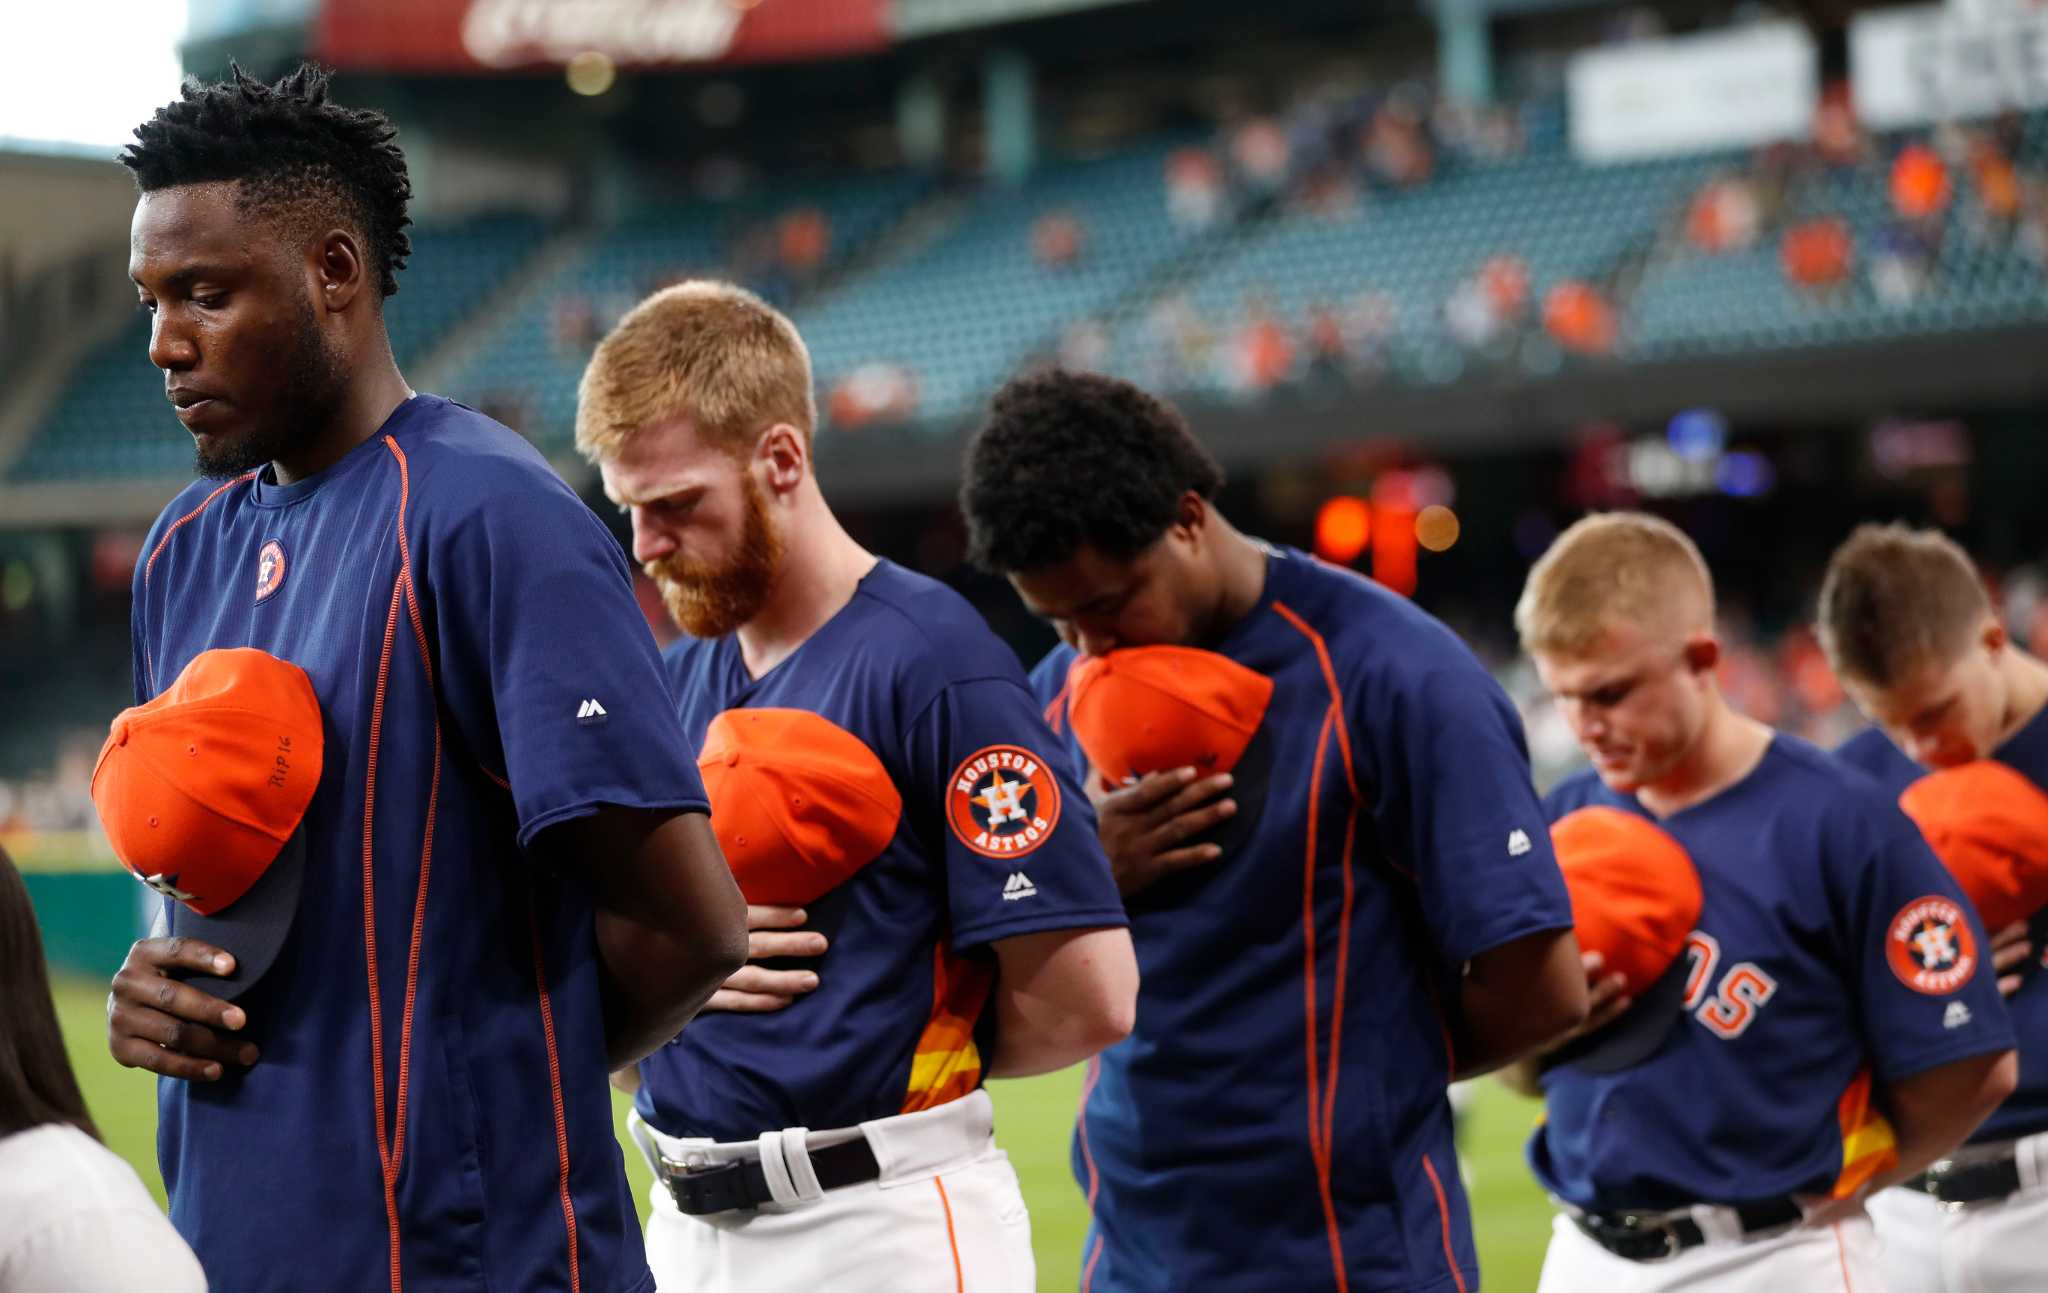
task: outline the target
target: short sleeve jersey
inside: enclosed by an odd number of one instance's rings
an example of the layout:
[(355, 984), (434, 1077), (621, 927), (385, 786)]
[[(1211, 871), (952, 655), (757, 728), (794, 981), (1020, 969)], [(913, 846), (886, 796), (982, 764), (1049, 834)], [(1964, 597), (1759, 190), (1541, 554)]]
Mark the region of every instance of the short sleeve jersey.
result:
[(1846, 1195), (1894, 1162), (1895, 1140), (1877, 1108), (1876, 1089), (1938, 1066), (2010, 1047), (2014, 1038), (1988, 967), (1983, 929), (1956, 886), (1889, 795), (1864, 776), (1803, 741), (1780, 734), (1748, 776), (1708, 799), (1660, 820), (1584, 771), (1554, 788), (1546, 804), (1553, 817), (1593, 804), (1649, 816), (1685, 847), (1700, 875), (1704, 905), (1687, 951), (1691, 966), (1682, 1017), (1650, 1058), (1622, 1072), (1591, 1073), (1565, 1063), (1544, 1073), (1547, 1117), (1529, 1144), (1534, 1173), (1553, 1194), (1583, 1209), (1664, 1209), (1697, 1203), (1742, 1204), (1808, 1193)]
[(156, 522), (135, 575), (133, 628), (137, 701), (164, 690), (193, 656), (212, 647), (258, 646), (310, 675), (326, 729), (323, 774), (303, 823), (310, 851), (296, 924), (273, 969), (242, 998), (261, 1060), (215, 1084), (160, 1081), (159, 1155), (174, 1220), (218, 1289), (288, 1290), (316, 1281), (357, 1287), (641, 1290), (652, 1286), (611, 1120), (590, 878), (526, 851), (545, 827), (610, 806), (703, 812), (705, 796), (617, 541), (523, 439), (472, 410), (422, 394), (400, 405), (377, 434), (324, 472), (281, 487), (268, 472), (188, 487)]
[[(1136, 1030), (1091, 1068), (1074, 1146), (1075, 1173), (1094, 1207), (1086, 1257), (1094, 1290), (1446, 1290), (1475, 1286), (1476, 1262), (1445, 1092), (1453, 1063), (1448, 1022), (1462, 967), (1479, 953), (1528, 935), (1571, 926), (1570, 910), (1530, 778), (1519, 718), (1504, 694), (1455, 634), (1391, 591), (1290, 549), (1270, 549), (1261, 600), (1213, 649), (1275, 682), (1259, 738), (1274, 742), (1263, 802), (1229, 855), (1161, 880), (1127, 900), (1142, 977)], [(1074, 652), (1060, 647), (1033, 674), (1057, 720)]]
[[(2005, 1003), (2018, 1037), (2020, 1068), (2017, 1090), (1971, 1134), (1972, 1143), (2001, 1141), (2048, 1131), (2048, 974), (2037, 969)], [(1836, 749), (1837, 756), (1874, 776), (1888, 793), (1895, 796), (1928, 771), (1899, 750), (1880, 728), (1869, 727), (1851, 737)], [(1991, 757), (2014, 768), (2048, 792), (2048, 710), (2043, 710), (1994, 751)]]
[[(699, 743), (719, 713), (747, 707), (798, 709), (817, 714), (865, 744), (887, 771), (904, 805), (895, 832), (878, 856), (805, 908), (808, 926), (828, 937), (817, 989), (779, 1012), (701, 1014), (679, 1038), (642, 1062), (637, 1109), (650, 1125), (671, 1135), (737, 1142), (786, 1127), (837, 1128), (941, 1105), (979, 1088), (995, 1019), (990, 1003), (995, 941), (1044, 931), (1125, 925), (1124, 911), (1098, 840), (1093, 811), (1046, 726), (1014, 655), (956, 592), (885, 560), (861, 580), (851, 600), (792, 654), (757, 680), (748, 675), (736, 638), (679, 641), (665, 657), (670, 683), (689, 738)], [(1047, 829), (1002, 847), (983, 837), (974, 792), (997, 763)]]

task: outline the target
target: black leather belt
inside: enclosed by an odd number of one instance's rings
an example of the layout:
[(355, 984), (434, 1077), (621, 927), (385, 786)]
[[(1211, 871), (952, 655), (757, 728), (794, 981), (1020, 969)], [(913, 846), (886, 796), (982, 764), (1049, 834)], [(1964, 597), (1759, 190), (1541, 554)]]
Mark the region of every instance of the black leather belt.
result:
[[(1668, 1212), (1642, 1213), (1576, 1213), (1571, 1218), (1581, 1231), (1611, 1253), (1632, 1261), (1664, 1260), (1705, 1242), (1705, 1236), (1692, 1217)], [(1804, 1213), (1791, 1198), (1733, 1206), (1744, 1236), (1780, 1228), (1798, 1221)]]
[[(755, 1157), (697, 1170), (677, 1170), (664, 1161), (656, 1171), (682, 1213), (692, 1215), (706, 1215), (742, 1208), (753, 1209), (774, 1200), (762, 1163)], [(877, 1180), (881, 1170), (871, 1147), (863, 1136), (837, 1145), (809, 1150), (809, 1159), (821, 1187), (826, 1190)]]
[(2018, 1191), (2022, 1185), (2016, 1157), (2008, 1156), (1987, 1161), (1958, 1164), (1951, 1162), (1938, 1163), (1927, 1172), (1903, 1183), (1907, 1188), (1930, 1195), (1940, 1203), (1957, 1206), (2003, 1199)]

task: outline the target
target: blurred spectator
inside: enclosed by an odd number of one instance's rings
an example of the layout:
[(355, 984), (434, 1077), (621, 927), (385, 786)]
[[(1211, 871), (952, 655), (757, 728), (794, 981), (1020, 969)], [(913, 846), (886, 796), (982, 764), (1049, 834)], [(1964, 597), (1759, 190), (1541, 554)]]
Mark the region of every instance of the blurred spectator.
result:
[(1199, 230), (1213, 225), (1223, 212), (1224, 184), (1222, 167), (1213, 154), (1200, 147), (1184, 147), (1174, 151), (1166, 158), (1165, 171), (1168, 215), (1175, 223), (1185, 229)]
[(553, 337), (557, 349), (567, 354), (582, 355), (592, 350), (601, 336), (594, 304), (588, 297), (578, 293), (566, 293), (556, 299), (553, 309)]
[(1712, 254), (1746, 249), (1755, 244), (1761, 220), (1761, 208), (1755, 185), (1747, 177), (1729, 176), (1711, 181), (1696, 194), (1687, 211), (1686, 231), (1689, 241), (1700, 250)]
[(1850, 88), (1847, 82), (1838, 80), (1830, 83), (1824, 88), (1815, 114), (1813, 140), (1816, 155), (1824, 164), (1839, 167), (1853, 166), (1862, 160), (1868, 144), (1855, 115)]
[(1084, 318), (1075, 321), (1064, 330), (1058, 347), (1057, 360), (1060, 367), (1074, 371), (1101, 372), (1112, 351), (1112, 339), (1108, 328), (1098, 319)]
[(1948, 167), (1933, 149), (1921, 144), (1910, 144), (1900, 150), (1891, 169), (1889, 188), (1893, 208), (1900, 218), (1909, 221), (1929, 221), (1939, 216), (1947, 206), (1951, 193)]
[(852, 430), (875, 424), (898, 424), (908, 421), (916, 411), (918, 390), (915, 377), (902, 365), (872, 360), (854, 368), (834, 383), (828, 396), (827, 407), (832, 426), (839, 429)]
[(1543, 308), (1543, 321), (1546, 332), (1565, 350), (1584, 355), (1600, 355), (1612, 352), (1617, 338), (1617, 324), (1612, 308), (1600, 290), (1582, 281), (1567, 280), (1554, 285), (1546, 295)]
[(1938, 250), (1934, 237), (1922, 226), (1895, 224), (1885, 231), (1871, 257), (1870, 276), (1873, 293), (1887, 305), (1902, 306), (1918, 299), (1931, 285)]
[(1364, 367), (1355, 356), (1344, 318), (1328, 302), (1314, 302), (1307, 310), (1308, 381), (1325, 389), (1338, 388), (1351, 385), (1365, 375)]
[(1247, 193), (1256, 198), (1267, 197), (1280, 190), (1287, 180), (1290, 156), (1290, 146), (1287, 134), (1279, 124), (1269, 117), (1254, 117), (1237, 126), (1230, 136), (1230, 156), (1236, 177)]
[(1983, 135), (1972, 142), (1969, 158), (1976, 212), (1985, 224), (1998, 231), (2009, 230), (2022, 211), (2022, 192), (2019, 174), (2009, 156), (1991, 135)]
[(1085, 247), (1086, 237), (1085, 228), (1074, 214), (1063, 209), (1041, 215), (1034, 223), (1031, 234), (1033, 256), (1041, 266), (1050, 269), (1067, 269), (1077, 263)]
[(1289, 379), (1296, 361), (1294, 344), (1283, 324), (1261, 300), (1247, 302), (1243, 321), (1229, 356), (1228, 383), (1233, 390), (1252, 393), (1267, 391)]
[(1853, 240), (1847, 222), (1838, 217), (1826, 217), (1805, 221), (1788, 229), (1781, 242), (1781, 267), (1787, 279), (1796, 287), (1814, 291), (1825, 291), (1840, 285), (1849, 275), (1853, 258)]
[(1422, 113), (1413, 93), (1397, 93), (1388, 96), (1373, 116), (1366, 132), (1363, 148), (1367, 172), (1378, 181), (1397, 188), (1413, 187), (1430, 180), (1435, 163), (1433, 147), (1424, 129)]
[(815, 206), (805, 206), (787, 213), (777, 221), (775, 235), (777, 257), (783, 269), (800, 281), (813, 277), (826, 262), (831, 250), (832, 228), (826, 213)]
[(1385, 348), (1398, 328), (1398, 308), (1393, 298), (1384, 292), (1368, 290), (1355, 296), (1343, 316), (1346, 347), (1355, 364), (1368, 373), (1375, 373), (1384, 367)]
[(1151, 384), (1162, 390), (1184, 389), (1199, 375), (1209, 368), (1214, 342), (1213, 332), (1182, 293), (1172, 293), (1160, 299), (1147, 314), (1145, 324), (1145, 368)]

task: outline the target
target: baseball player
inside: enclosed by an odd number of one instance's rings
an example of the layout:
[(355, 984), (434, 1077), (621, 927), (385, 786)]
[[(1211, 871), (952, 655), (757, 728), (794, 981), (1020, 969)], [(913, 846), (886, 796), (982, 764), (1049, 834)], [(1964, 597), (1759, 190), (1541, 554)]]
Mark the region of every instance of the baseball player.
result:
[(1572, 1027), (1584, 1012), (1584, 980), (1567, 902), (1530, 783), (1519, 719), (1499, 688), (1452, 633), (1401, 598), (1350, 573), (1238, 533), (1213, 504), (1222, 473), (1174, 411), (1128, 383), (1058, 371), (1005, 385), (970, 448), (962, 496), (975, 559), (1007, 576), (1025, 603), (1062, 637), (1033, 678), (1088, 774), (1144, 971), (1135, 1033), (1091, 1067), (1074, 1143), (1074, 1170), (1093, 1210), (1081, 1277), (1084, 1291), (1471, 1290), (1479, 1280), (1444, 1088), (1452, 1076), (1486, 1071)]
[[(604, 1077), (670, 1039), (745, 956), (743, 903), (705, 818), (706, 799), (616, 542), (520, 436), (464, 407), (409, 390), (392, 360), (382, 312), (406, 258), (407, 170), (385, 117), (331, 103), (324, 73), (306, 66), (277, 82), (194, 82), (142, 127), (124, 159), (139, 183), (129, 271), (152, 322), (149, 352), (207, 477), (180, 493), (153, 526), (134, 574), (134, 676), (138, 703), (194, 683), (193, 664), (212, 651), (253, 647), (304, 672), (324, 735), (324, 756), (298, 828), (304, 867), (276, 956), (253, 982), (177, 983), (185, 973), (242, 975), (244, 948), (189, 938), (147, 939), (132, 949), (109, 1001), (113, 1057), (161, 1074), (159, 1152), (172, 1218), (218, 1289), (650, 1289)], [(169, 761), (192, 778), (221, 768), (213, 738), (199, 730)], [(175, 798), (126, 833), (182, 830), (189, 815)], [(180, 910), (196, 889), (168, 862), (151, 879)], [(277, 776), (303, 775), (298, 744), (278, 752)], [(188, 791), (215, 811), (236, 801)], [(195, 877), (219, 859), (193, 856)]]
[[(1935, 768), (1961, 769), (1977, 760), (1993, 760), (2042, 789), (2048, 782), (2048, 665), (2010, 641), (1967, 554), (1939, 531), (1868, 525), (1860, 528), (1833, 554), (1821, 592), (1817, 627), (1825, 652), (1848, 694), (1874, 725), (1845, 741), (1837, 755), (1869, 773), (1896, 796)], [(2039, 974), (2017, 972), (2032, 950), (2025, 919), (2015, 919), (1993, 939), (2020, 1048), (2019, 1087), (1954, 1154), (1870, 1202), (1900, 1287), (1943, 1293), (1989, 1293), (2038, 1288), (2048, 1267), (2048, 988)], [(1992, 829), (2001, 799), (1975, 795), (1973, 813)]]
[[(1022, 1076), (1070, 1066), (1127, 1034), (1135, 1007), (1138, 973), (1125, 918), (1086, 797), (1069, 773), (1013, 655), (955, 592), (867, 552), (834, 519), (812, 471), (813, 393), (808, 353), (791, 323), (747, 291), (698, 281), (659, 291), (626, 316), (598, 349), (583, 379), (577, 444), (601, 468), (606, 494), (631, 516), (634, 550), (687, 634), (665, 660), (686, 731), (698, 743), (716, 829), (757, 917), (804, 915), (805, 934), (827, 942), (812, 988), (779, 1010), (709, 1014), (640, 1065), (633, 1131), (657, 1171), (646, 1244), (662, 1289), (714, 1293), (988, 1291), (1024, 1293), (1036, 1287), (1027, 1216), (1014, 1172), (994, 1141), (984, 1077)], [(774, 957), (753, 975), (809, 975)]]
[(1595, 1022), (1668, 1024), (1638, 1063), (1583, 1065), (1569, 1049), (1512, 1075), (1527, 1090), (1540, 1083), (1548, 1110), (1528, 1149), (1534, 1173), (1560, 1204), (1539, 1293), (1883, 1289), (1889, 1277), (1862, 1199), (1943, 1157), (2012, 1089), (2017, 1064), (1979, 923), (1956, 884), (1880, 788), (1817, 749), (1733, 711), (1717, 689), (1712, 580), (1695, 546), (1670, 523), (1637, 513), (1588, 516), (1567, 530), (1532, 569), (1515, 614), (1522, 640), (1593, 765), (1547, 796), (1553, 819), (1595, 806), (1648, 818), (1681, 847), (1698, 871), (1702, 899), (1682, 992), (1663, 1021), (1639, 1015), (1657, 1004), (1618, 995), (1602, 970)]

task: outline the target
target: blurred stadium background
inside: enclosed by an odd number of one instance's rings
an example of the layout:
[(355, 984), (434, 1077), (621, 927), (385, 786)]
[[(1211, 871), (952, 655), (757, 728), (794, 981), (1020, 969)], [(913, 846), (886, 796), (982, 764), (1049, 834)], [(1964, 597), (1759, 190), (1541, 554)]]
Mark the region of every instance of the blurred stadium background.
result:
[[(818, 449), (826, 491), (869, 546), (962, 587), (1030, 662), (1051, 641), (1000, 584), (966, 570), (951, 496), (962, 442), (987, 394), (1008, 374), (1053, 362), (1128, 376), (1176, 399), (1232, 472), (1222, 505), (1244, 527), (1368, 570), (1463, 631), (1523, 705), (1540, 782), (1571, 766), (1571, 743), (1514, 654), (1509, 612), (1527, 563), (1575, 513), (1597, 506), (1650, 506), (1685, 525), (1718, 568), (1733, 694), (1748, 712), (1826, 742), (1853, 722), (1805, 624), (1824, 556), (1857, 520), (1901, 518), (1949, 527), (1986, 562), (2017, 639), (2048, 645), (2048, 439), (2048, 7), (2022, 0), (1917, 3), (1529, 0), (486, 0), (192, 0), (178, 56), (188, 72), (217, 76), (231, 58), (268, 77), (309, 55), (339, 70), (338, 96), (396, 117), (416, 178), (414, 255), (386, 317), (412, 384), (476, 404), (528, 436), (617, 525), (569, 445), (577, 375), (594, 341), (643, 293), (685, 275), (737, 278), (789, 310), (812, 346), (825, 420)], [(150, 1080), (112, 1067), (101, 1043), (103, 983), (133, 935), (139, 897), (96, 836), (86, 779), (107, 719), (129, 700), (128, 579), (147, 523), (188, 475), (190, 446), (165, 404), (123, 268), (132, 192), (110, 149), (0, 144), (0, 840), (30, 873), (78, 1062), (102, 1127), (153, 1183)], [(1493, 1089), (1475, 1094), (1466, 1139), (1488, 1289), (1532, 1289), (1548, 1213), (1518, 1161), (1533, 1109)], [(999, 1086), (1002, 1136), (1027, 1177), (1046, 1289), (1072, 1288), (1085, 1212), (1064, 1166), (1076, 1074)], [(88, 84), (92, 52), (61, 51)]]

